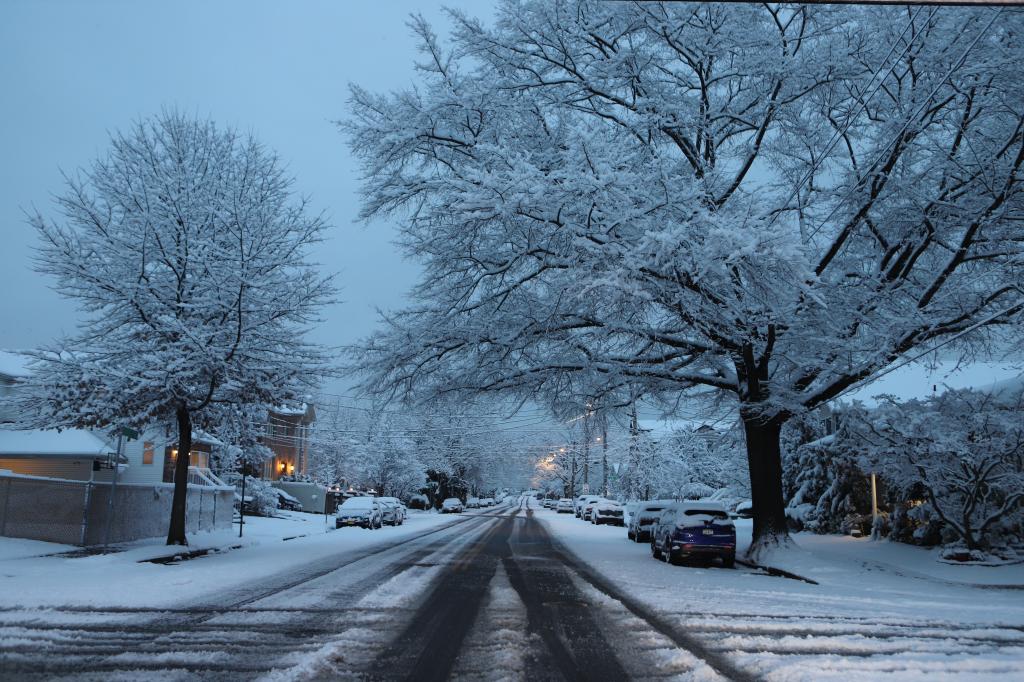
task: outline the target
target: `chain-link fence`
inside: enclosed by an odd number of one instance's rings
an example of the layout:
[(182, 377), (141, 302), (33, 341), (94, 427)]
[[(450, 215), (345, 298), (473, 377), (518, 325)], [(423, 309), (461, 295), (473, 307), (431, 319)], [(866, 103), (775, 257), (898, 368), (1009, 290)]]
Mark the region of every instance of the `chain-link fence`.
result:
[[(163, 535), (168, 527), (173, 489), (171, 484), (143, 485), (118, 483), (111, 506), (111, 483), (76, 481), (17, 476), (0, 476), (0, 535), (79, 545), (96, 545), (108, 541), (113, 543)], [(187, 499), (186, 522), (189, 533), (230, 527), (233, 507), (233, 489), (190, 485)]]

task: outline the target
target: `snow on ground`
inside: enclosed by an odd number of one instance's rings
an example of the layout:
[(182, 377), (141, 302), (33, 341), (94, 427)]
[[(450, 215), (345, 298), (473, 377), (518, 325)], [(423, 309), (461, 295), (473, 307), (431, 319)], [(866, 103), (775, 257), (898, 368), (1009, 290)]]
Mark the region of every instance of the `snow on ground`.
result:
[[(629, 542), (623, 528), (588, 524), (570, 516), (536, 508), (535, 512), (564, 546), (641, 601), (679, 620), (680, 625), (754, 674), (773, 680), (864, 679), (915, 679), (926, 674), (934, 678), (1005, 679), (1024, 676), (1024, 590), (1013, 587), (1020, 584), (1020, 567), (962, 567), (927, 563), (932, 553), (889, 543), (800, 536), (796, 550), (778, 553), (772, 563), (818, 581), (818, 585), (740, 570), (691, 566), (677, 567), (651, 559), (649, 545)], [(740, 549), (750, 544), (750, 522), (738, 524)], [(977, 587), (972, 583), (992, 583), (997, 586)]]
[[(204, 557), (169, 565), (139, 562), (174, 553), (159, 537), (125, 545), (125, 551), (101, 555), (70, 557), (57, 554), (77, 549), (64, 545), (0, 537), (0, 607), (92, 606), (113, 607), (164, 607), (220, 594), (264, 577), (338, 553), (365, 549), (455, 522), (459, 517), (412, 511), (403, 526), (371, 530), (355, 528), (333, 529), (333, 517), (295, 512), (281, 512), (281, 518), (246, 517), (244, 537), (239, 540), (237, 523), (229, 530), (190, 535), (190, 546), (182, 552), (213, 548), (222, 550)], [(228, 549), (241, 544), (241, 549)]]
[(938, 561), (940, 550), (936, 548), (923, 548), (901, 543), (835, 535), (818, 535), (810, 533), (800, 533), (795, 536), (799, 545), (814, 554), (835, 561), (856, 561), (864, 564), (866, 570), (882, 570), (907, 576), (978, 585), (1014, 585), (1024, 587), (1024, 562), (1005, 566), (959, 565)]

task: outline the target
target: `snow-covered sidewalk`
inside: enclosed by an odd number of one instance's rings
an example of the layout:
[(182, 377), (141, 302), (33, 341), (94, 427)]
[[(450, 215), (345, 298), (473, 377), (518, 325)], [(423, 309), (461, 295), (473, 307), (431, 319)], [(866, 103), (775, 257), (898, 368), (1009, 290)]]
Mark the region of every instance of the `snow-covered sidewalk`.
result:
[[(928, 575), (917, 548), (886, 547), (890, 544), (798, 537), (799, 548), (778, 555), (773, 564), (818, 581), (818, 585), (760, 574), (751, 570), (672, 566), (652, 559), (648, 545), (629, 542), (622, 528), (590, 525), (568, 515), (536, 508), (535, 513), (564, 547), (642, 602), (677, 619), (680, 624), (757, 676), (780, 680), (861, 679), (915, 679), (921, 677), (1024, 678), (1024, 591), (1010, 587), (974, 587), (985, 569), (990, 582), (1017, 584), (1019, 567), (986, 568), (939, 565)], [(749, 524), (738, 526), (740, 545), (749, 545)], [(955, 580), (946, 574), (968, 567), (965, 580)], [(895, 563), (909, 561), (906, 571)]]
[(72, 546), (10, 538), (0, 538), (0, 607), (91, 606), (118, 607), (165, 607), (203, 597), (341, 552), (354, 552), (415, 535), (457, 521), (458, 515), (411, 512), (403, 526), (371, 530), (356, 528), (333, 529), (333, 517), (282, 511), (279, 518), (246, 517), (244, 536), (239, 539), (237, 523), (232, 529), (191, 535), (187, 552), (210, 549), (216, 550), (205, 556), (168, 565), (150, 563), (146, 560), (174, 554), (174, 548), (167, 547), (159, 537), (125, 545), (122, 551), (100, 555), (68, 557), (60, 554), (78, 550)]

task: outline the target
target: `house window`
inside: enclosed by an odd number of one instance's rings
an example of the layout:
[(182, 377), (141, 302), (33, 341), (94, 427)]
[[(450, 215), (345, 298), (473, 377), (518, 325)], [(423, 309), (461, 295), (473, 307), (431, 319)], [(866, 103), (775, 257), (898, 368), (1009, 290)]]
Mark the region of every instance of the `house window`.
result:
[(154, 442), (144, 442), (143, 446), (142, 461), (142, 465), (153, 465), (154, 461)]

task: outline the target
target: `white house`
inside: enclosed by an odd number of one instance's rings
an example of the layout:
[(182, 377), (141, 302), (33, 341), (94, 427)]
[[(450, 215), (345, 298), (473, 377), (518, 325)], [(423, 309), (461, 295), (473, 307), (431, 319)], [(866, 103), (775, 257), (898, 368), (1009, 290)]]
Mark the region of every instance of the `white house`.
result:
[[(0, 350), (0, 535), (84, 545), (125, 541), (164, 533), (171, 503), (174, 463), (177, 457), (176, 432), (160, 425), (145, 429), (135, 438), (122, 437), (118, 456), (118, 434), (79, 429), (49, 430), (18, 430), (12, 406), (3, 398), (13, 396), (29, 373), (22, 356)], [(189, 532), (227, 527), (231, 522), (234, 490), (208, 472), (210, 449), (218, 441), (198, 432), (193, 434), (193, 449), (190, 456), (188, 506), (185, 517)], [(116, 471), (118, 487), (111, 485)]]

